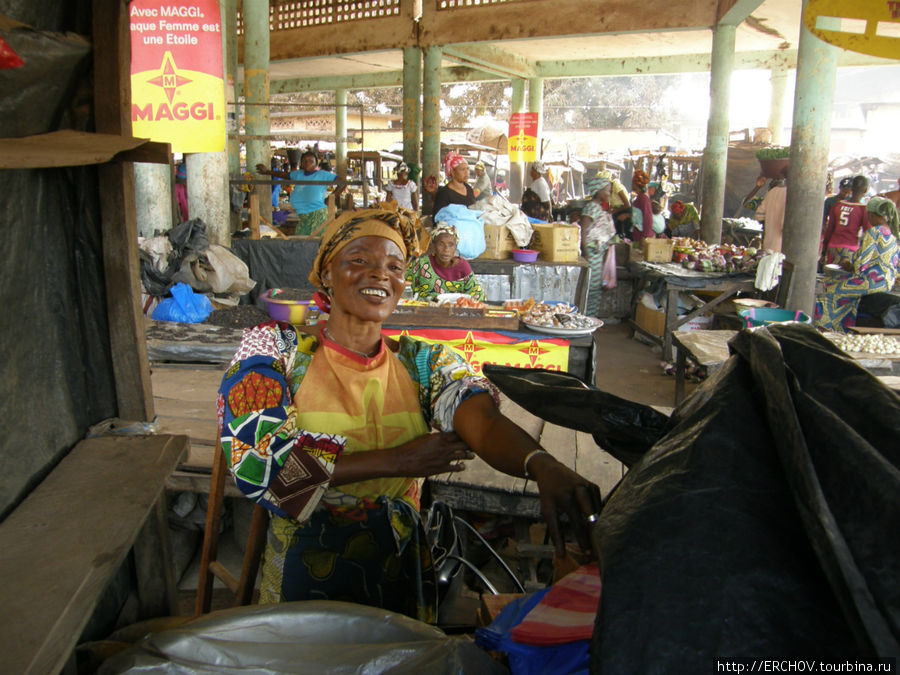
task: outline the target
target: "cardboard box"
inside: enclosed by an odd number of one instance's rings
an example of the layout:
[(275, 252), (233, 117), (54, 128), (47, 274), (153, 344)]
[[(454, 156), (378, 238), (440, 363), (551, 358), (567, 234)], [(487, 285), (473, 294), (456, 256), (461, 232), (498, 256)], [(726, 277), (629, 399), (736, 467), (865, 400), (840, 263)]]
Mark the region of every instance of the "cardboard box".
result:
[(662, 337), (665, 324), (665, 313), (660, 310), (653, 310), (638, 302), (635, 312), (635, 322), (638, 327), (649, 333), (658, 337)]
[(644, 261), (649, 262), (671, 262), (673, 256), (674, 240), (670, 239), (661, 239), (653, 238), (643, 240), (643, 253)]
[(581, 228), (577, 225), (572, 225), (561, 223), (550, 223), (548, 224), (535, 224), (533, 236), (530, 247), (540, 252), (540, 259), (553, 262), (573, 262), (578, 260), (580, 256), (580, 238)]
[(712, 328), (713, 321), (714, 317), (710, 314), (698, 316), (683, 324), (677, 328), (677, 331), (682, 332), (703, 330), (707, 330)]
[(497, 225), (485, 224), (484, 229), (486, 245), (486, 251), (478, 258), (491, 259), (506, 259), (511, 257), (511, 251), (518, 247), (508, 228), (504, 225)]

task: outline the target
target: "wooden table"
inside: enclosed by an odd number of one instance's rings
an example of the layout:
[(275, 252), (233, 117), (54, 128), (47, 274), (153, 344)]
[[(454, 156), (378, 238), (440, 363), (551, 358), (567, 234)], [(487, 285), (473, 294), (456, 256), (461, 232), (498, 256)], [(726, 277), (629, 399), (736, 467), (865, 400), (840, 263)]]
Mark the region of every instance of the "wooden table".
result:
[(728, 330), (698, 330), (673, 333), (672, 338), (678, 350), (676, 362), (675, 401), (676, 407), (684, 399), (686, 358), (689, 356), (700, 365), (706, 367), (709, 375), (726, 362), (730, 355), (727, 343), (736, 335), (738, 331)]
[[(631, 307), (636, 306), (640, 293), (647, 284), (659, 280), (665, 285), (666, 304), (664, 330), (661, 338), (645, 331), (632, 321), (632, 327), (650, 339), (662, 345), (663, 359), (670, 362), (672, 358), (672, 334), (678, 327), (699, 316), (705, 314), (729, 298), (740, 292), (755, 292), (755, 275), (745, 274), (705, 273), (685, 269), (681, 265), (670, 263), (650, 263), (642, 261), (633, 261), (628, 264), (629, 270), (643, 279), (636, 285)], [(720, 293), (716, 297), (700, 305), (687, 314), (677, 315), (679, 293), (684, 291), (714, 291)]]
[(69, 659), (103, 592), (133, 547), (138, 586), (139, 615), (141, 619), (172, 615), (178, 610), (174, 574), (169, 553), (165, 499), (161, 499), (165, 482), (188, 446), (185, 435), (95, 437), (79, 442), (0, 525), (0, 573), (5, 581), (0, 588), (0, 605), (3, 609), (3, 672), (41, 675), (60, 672), (68, 661), (74, 673), (74, 659)]

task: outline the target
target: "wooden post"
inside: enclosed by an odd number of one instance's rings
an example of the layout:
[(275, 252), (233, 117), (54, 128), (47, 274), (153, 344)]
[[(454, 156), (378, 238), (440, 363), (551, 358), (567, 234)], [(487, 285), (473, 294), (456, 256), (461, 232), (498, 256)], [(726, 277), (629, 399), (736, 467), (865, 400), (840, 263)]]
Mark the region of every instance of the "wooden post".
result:
[(734, 52), (736, 28), (732, 25), (719, 25), (713, 28), (713, 50), (711, 60), (710, 101), (710, 113), (707, 130), (707, 140), (703, 158), (703, 175), (701, 229), (701, 238), (708, 243), (719, 243), (721, 239), (727, 160), (729, 122), (730, 83), (734, 60)]
[(259, 205), (260, 203), (258, 194), (252, 191), (249, 195), (249, 214), (250, 240), (260, 240), (260, 210)]
[(408, 164), (420, 165), (422, 102), (421, 104), (422, 84), (422, 50), (418, 47), (405, 47), (403, 51), (403, 159)]
[[(98, 165), (102, 227), (103, 254), (110, 336), (110, 348), (116, 388), (118, 416), (130, 420), (152, 420), (154, 416), (153, 399), (143, 320), (140, 304), (140, 275), (135, 208), (134, 165), (125, 161)], [(94, 86), (95, 126), (97, 132), (130, 136), (130, 42), (128, 4), (119, 0), (93, 0)]]
[(347, 135), (347, 89), (339, 89), (335, 91), (335, 133), (337, 138), (336, 145), (336, 161), (335, 170), (340, 179), (346, 179), (347, 175), (347, 141), (345, 140)]
[[(524, 189), (524, 162), (510, 162), (510, 172), (508, 184), (509, 188), (509, 201), (514, 204), (518, 204), (521, 200)], [(522, 79), (512, 79), (511, 113), (523, 112), (525, 104), (525, 81)]]
[[(787, 309), (801, 310), (812, 316), (815, 297), (815, 277), (821, 228), (824, 187), (827, 170), (838, 49), (818, 39), (801, 24), (796, 77), (789, 173), (782, 248), (787, 260), (793, 263), (792, 283), (787, 302)], [(836, 18), (829, 22), (840, 22)]]
[[(243, 45), (245, 86), (244, 90), (246, 103), (245, 126), (247, 135), (267, 136), (270, 132), (270, 124), (268, 103), (269, 95), (269, 57), (270, 45), (269, 4), (268, 0), (243, 0), (243, 16), (244, 36)], [(268, 140), (256, 138), (246, 140), (247, 170), (254, 174), (256, 164), (264, 164), (268, 169), (270, 162), (270, 149)], [(252, 190), (259, 196), (259, 209), (263, 216), (271, 221), (271, 185), (255, 185)]]
[(440, 70), (442, 51), (440, 47), (430, 47), (425, 50), (423, 80), (423, 176), (439, 176), (441, 159), (440, 154), (440, 136), (441, 132), (440, 113), (440, 95), (441, 91)]

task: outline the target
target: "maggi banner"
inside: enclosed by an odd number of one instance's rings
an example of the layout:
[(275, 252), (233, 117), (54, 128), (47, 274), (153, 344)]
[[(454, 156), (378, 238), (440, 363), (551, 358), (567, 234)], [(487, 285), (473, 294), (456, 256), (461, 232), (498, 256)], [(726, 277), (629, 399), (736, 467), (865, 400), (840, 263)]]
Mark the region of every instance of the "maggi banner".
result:
[(508, 137), (508, 153), (510, 162), (531, 162), (537, 160), (538, 113), (513, 113), (510, 117)]
[(133, 0), (130, 4), (132, 113), (132, 136), (171, 143), (173, 151), (184, 153), (223, 151), (225, 147), (225, 108), (221, 25), (218, 0), (196, 0), (189, 2), (174, 0)]
[(431, 329), (424, 328), (407, 330), (393, 329), (384, 329), (383, 334), (393, 337), (404, 335), (427, 342), (444, 344), (459, 354), (472, 366), (476, 373), (481, 374), (483, 364), (494, 364), (522, 368), (534, 368), (566, 372), (568, 367), (569, 345), (568, 340), (552, 338), (542, 339), (521, 338), (495, 332), (452, 329)]

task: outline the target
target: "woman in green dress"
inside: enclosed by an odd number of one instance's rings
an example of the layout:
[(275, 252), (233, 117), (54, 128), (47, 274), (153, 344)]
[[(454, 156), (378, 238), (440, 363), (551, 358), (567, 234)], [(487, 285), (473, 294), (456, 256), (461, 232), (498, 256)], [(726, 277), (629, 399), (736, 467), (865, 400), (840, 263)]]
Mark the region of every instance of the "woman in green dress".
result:
[(454, 226), (446, 223), (438, 223), (431, 234), (432, 240), (430, 253), (413, 260), (407, 272), (406, 279), (410, 281), (412, 290), (420, 299), (428, 301), (436, 300), (439, 294), (450, 293), (460, 293), (468, 295), (481, 302), (485, 301), (485, 295), (468, 262), (457, 254), (458, 235)]

